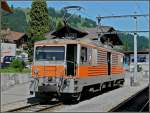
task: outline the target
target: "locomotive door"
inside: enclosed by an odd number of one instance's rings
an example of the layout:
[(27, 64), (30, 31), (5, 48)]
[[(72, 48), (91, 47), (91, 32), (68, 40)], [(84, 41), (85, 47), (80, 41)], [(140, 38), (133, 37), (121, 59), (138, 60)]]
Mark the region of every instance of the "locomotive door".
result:
[(108, 75), (111, 75), (111, 52), (107, 52), (107, 58), (108, 70)]
[(68, 44), (67, 47), (66, 58), (67, 62), (66, 60), (67, 66), (67, 74), (68, 76), (72, 75), (72, 76), (76, 75), (76, 70), (77, 56), (77, 45), (75, 44)]

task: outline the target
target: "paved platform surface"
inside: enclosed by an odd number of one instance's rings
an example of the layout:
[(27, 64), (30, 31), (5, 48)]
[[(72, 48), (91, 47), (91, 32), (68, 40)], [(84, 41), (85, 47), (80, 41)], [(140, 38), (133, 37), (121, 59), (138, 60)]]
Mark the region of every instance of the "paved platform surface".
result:
[(16, 85), (15, 86), (10, 88), (7, 90), (1, 92), (1, 111), (5, 111), (9, 109), (11, 109), (15, 107), (23, 106), (27, 104), (27, 98), (31, 97), (29, 94), (29, 82), (27, 83)]
[(25, 100), (28, 96), (29, 98), (29, 89), (28, 91), (29, 87), (29, 83), (24, 83), (26, 84), (20, 84), (13, 87), (8, 90), (1, 92), (1, 105), (7, 104), (10, 103), (21, 100)]
[[(132, 87), (130, 85), (130, 78), (131, 74), (127, 72), (126, 76), (125, 83), (123, 87), (104, 93), (96, 97), (94, 97), (88, 100), (82, 101), (80, 103), (73, 105), (66, 105), (59, 107), (57, 107), (59, 108), (52, 111), (56, 112), (54, 111), (59, 112), (106, 112), (128, 98), (132, 95), (144, 88), (149, 84), (149, 77), (145, 77), (141, 74), (143, 73), (138, 73), (138, 78), (139, 84), (136, 85)], [(31, 97), (29, 94), (29, 83), (27, 83), (23, 84), (17, 85), (5, 91), (2, 91), (1, 94), (1, 111), (6, 111), (10, 109), (20, 107), (26, 105), (27, 105), (27, 98)]]
[(130, 96), (134, 95), (134, 94), (147, 86), (148, 86), (149, 82), (149, 77), (144, 77), (140, 74), (142, 73), (138, 73), (138, 84), (134, 84), (136, 85), (132, 87), (130, 85), (130, 75), (131, 74), (127, 73), (124, 86), (120, 88), (110, 91), (106, 93), (104, 93), (96, 97), (92, 98), (88, 100), (86, 100), (74, 105), (66, 105), (62, 107), (59, 107), (53, 111), (56, 112), (107, 112), (111, 109), (119, 104), (130, 97)]

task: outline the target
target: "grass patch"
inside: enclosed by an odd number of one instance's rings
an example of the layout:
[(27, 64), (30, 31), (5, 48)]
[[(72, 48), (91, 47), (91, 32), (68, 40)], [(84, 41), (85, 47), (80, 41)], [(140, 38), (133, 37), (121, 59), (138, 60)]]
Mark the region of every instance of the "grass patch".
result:
[(25, 68), (21, 71), (20, 71), (17, 69), (10, 67), (6, 67), (8, 68), (2, 68), (0, 69), (0, 73), (17, 73), (15, 72), (20, 73), (30, 73), (31, 71), (31, 69), (27, 68)]

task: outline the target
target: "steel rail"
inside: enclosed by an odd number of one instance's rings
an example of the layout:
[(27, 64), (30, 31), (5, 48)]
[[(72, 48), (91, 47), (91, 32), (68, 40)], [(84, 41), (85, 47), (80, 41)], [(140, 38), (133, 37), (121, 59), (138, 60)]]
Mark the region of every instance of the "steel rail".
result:
[[(138, 96), (141, 96), (142, 94), (145, 94), (146, 91), (148, 90), (149, 87), (148, 86), (143, 89), (139, 91), (137, 93), (133, 95), (126, 100), (122, 102), (118, 105), (115, 107), (109, 110), (108, 112), (117, 112), (117, 111), (120, 111), (121, 112), (121, 111), (124, 111), (125, 109), (127, 112), (128, 110), (126, 110), (126, 109), (128, 109), (129, 106), (127, 105), (129, 103), (137, 100), (136, 98), (138, 98)], [(141, 111), (142, 110), (142, 107), (144, 109), (145, 107), (144, 106), (147, 106), (145, 104), (143, 106), (141, 106), (141, 109), (137, 111)], [(132, 107), (131, 105), (133, 104), (130, 104), (130, 107)], [(147, 101), (145, 102), (147, 104)], [(133, 107), (134, 107), (134, 106)]]
[(33, 104), (24, 106), (17, 108), (6, 111), (7, 112), (13, 112), (17, 111), (28, 108), (32, 106), (38, 105), (40, 103), (35, 103)]
[(29, 105), (28, 105), (21, 107), (6, 111), (7, 112), (38, 112), (43, 111), (48, 109), (53, 108), (57, 106), (62, 105), (61, 101), (60, 103), (53, 104), (51, 105), (48, 104), (44, 105), (39, 104), (41, 103), (37, 103)]
[(44, 108), (42, 109), (37, 110), (34, 112), (38, 112), (46, 110), (52, 108), (62, 105), (61, 101), (60, 103), (55, 104)]
[(149, 105), (149, 99), (141, 109), (139, 112), (143, 112), (143, 110), (147, 107), (145, 106)]

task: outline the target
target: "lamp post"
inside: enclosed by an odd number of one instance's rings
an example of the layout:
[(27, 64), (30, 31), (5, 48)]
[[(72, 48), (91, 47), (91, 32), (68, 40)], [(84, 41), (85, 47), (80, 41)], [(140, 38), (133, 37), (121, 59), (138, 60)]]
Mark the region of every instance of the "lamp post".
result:
[(137, 31), (136, 33), (137, 29), (137, 17), (135, 16), (134, 18), (135, 22), (135, 26), (136, 30), (135, 28), (134, 39), (134, 81), (138, 82), (137, 81)]

